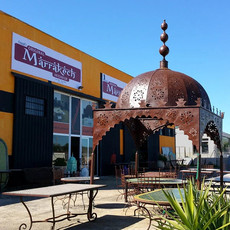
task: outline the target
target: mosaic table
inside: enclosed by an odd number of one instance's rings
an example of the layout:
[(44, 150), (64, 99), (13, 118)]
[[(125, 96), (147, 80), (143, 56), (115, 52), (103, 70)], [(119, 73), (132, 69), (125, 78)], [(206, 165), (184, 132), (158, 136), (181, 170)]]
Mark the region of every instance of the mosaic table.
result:
[(146, 205), (153, 205), (166, 206), (170, 207), (170, 203), (166, 197), (163, 191), (165, 191), (173, 195), (180, 204), (182, 202), (180, 194), (181, 191), (182, 198), (184, 199), (184, 190), (182, 189), (181, 188), (179, 193), (179, 188), (167, 188), (165, 189), (159, 189), (149, 192), (141, 194), (134, 196), (134, 200), (137, 202), (138, 206), (138, 207), (135, 211), (139, 209), (141, 209), (146, 212), (149, 218), (149, 225), (147, 229), (149, 229), (151, 225), (151, 222), (152, 220), (150, 211), (146, 208)]

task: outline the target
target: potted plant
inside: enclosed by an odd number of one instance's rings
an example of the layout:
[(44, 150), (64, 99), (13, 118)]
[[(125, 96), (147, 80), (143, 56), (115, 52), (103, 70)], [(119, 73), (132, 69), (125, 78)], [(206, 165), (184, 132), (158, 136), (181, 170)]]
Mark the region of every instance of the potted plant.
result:
[(64, 175), (65, 171), (66, 173), (67, 164), (66, 160), (63, 158), (56, 158), (53, 162), (53, 167), (54, 171), (61, 171), (64, 177)]
[(167, 159), (163, 154), (159, 154), (157, 164), (158, 168), (164, 168), (167, 161)]
[(56, 167), (57, 166), (66, 166), (67, 164), (65, 159), (63, 158), (57, 158), (53, 161), (53, 165)]
[(53, 183), (56, 184), (60, 183), (60, 179), (65, 176), (64, 175), (66, 170), (67, 164), (65, 159), (63, 158), (56, 158), (53, 162)]

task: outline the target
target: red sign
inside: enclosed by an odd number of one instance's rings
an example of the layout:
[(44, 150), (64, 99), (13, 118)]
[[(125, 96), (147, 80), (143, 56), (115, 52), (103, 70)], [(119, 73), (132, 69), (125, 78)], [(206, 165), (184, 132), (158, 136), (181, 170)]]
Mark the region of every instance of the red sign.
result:
[(76, 89), (82, 84), (82, 63), (78, 61), (53, 50), (49, 48), (17, 34), (13, 32), (12, 41), (11, 69), (18, 71), (38, 77), (49, 81), (54, 82)]
[(103, 81), (103, 89), (102, 87), (103, 92), (111, 95), (117, 97), (119, 96), (122, 90), (123, 89), (116, 84), (112, 82), (107, 82)]
[(54, 126), (53, 129), (54, 133), (58, 133), (69, 134), (69, 124), (58, 122), (54, 122)]
[(93, 134), (93, 127), (82, 126), (82, 135), (92, 136)]
[(33, 47), (29, 46), (25, 47), (17, 43), (15, 45), (15, 60), (16, 60), (47, 71), (52, 73), (53, 77), (55, 77), (68, 82), (69, 80), (70, 79), (74, 81), (80, 82), (81, 78), (81, 73), (80, 69), (77, 68), (62, 62), (58, 60), (46, 55), (44, 51), (39, 50)]

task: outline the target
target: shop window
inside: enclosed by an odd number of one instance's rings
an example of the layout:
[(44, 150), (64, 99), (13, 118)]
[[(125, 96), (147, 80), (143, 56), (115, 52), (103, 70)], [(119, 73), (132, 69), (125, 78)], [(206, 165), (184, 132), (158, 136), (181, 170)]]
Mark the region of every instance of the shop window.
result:
[(89, 174), (89, 170), (91, 162), (90, 161), (90, 156), (92, 152), (93, 148), (93, 139), (91, 138), (82, 138), (82, 147), (81, 164), (81, 170), (82, 176), (88, 176)]
[(159, 131), (159, 135), (163, 135), (163, 132), (161, 128)]
[(69, 96), (56, 92), (54, 94), (54, 132), (57, 133), (61, 133), (68, 134), (69, 132)]
[(44, 117), (45, 113), (45, 103), (44, 99), (37, 98), (28, 96), (26, 96), (25, 103), (25, 113), (26, 115), (30, 115)]
[(87, 171), (89, 166), (89, 157), (92, 151), (93, 141), (92, 137), (93, 133), (93, 109), (92, 107), (97, 105), (96, 102), (78, 98), (74, 96), (55, 91), (54, 94), (53, 126), (54, 124), (53, 133), (53, 161), (57, 158), (65, 158), (66, 160), (73, 155), (77, 159), (78, 169), (79, 170), (83, 168)]
[(80, 99), (73, 97), (72, 98), (72, 102), (71, 106), (72, 110), (71, 115), (71, 132), (72, 134), (76, 134), (79, 135), (80, 133)]
[(69, 140), (68, 136), (60, 135), (54, 135), (53, 138), (53, 161), (58, 158), (64, 158), (66, 161), (68, 158), (68, 152), (69, 144)]
[(198, 152), (198, 151), (195, 145), (193, 145), (193, 154), (197, 154)]
[(202, 153), (208, 154), (209, 152), (208, 143), (208, 139), (203, 139), (202, 142)]
[(93, 134), (93, 112), (92, 108), (93, 102), (85, 100), (82, 100), (82, 133), (83, 135), (92, 136)]
[(226, 137), (223, 136), (222, 139), (222, 144), (224, 153), (225, 152), (230, 152), (230, 138)]

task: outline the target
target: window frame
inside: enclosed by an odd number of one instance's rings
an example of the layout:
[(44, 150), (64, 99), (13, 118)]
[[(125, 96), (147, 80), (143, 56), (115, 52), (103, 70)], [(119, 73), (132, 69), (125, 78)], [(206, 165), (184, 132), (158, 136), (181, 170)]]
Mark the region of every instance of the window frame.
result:
[[(33, 96), (27, 95), (25, 97), (25, 105), (24, 109), (25, 115), (32, 116), (41, 117), (45, 117), (46, 111), (46, 100), (42, 98), (37, 97)], [(31, 100), (28, 100), (29, 99)]]

